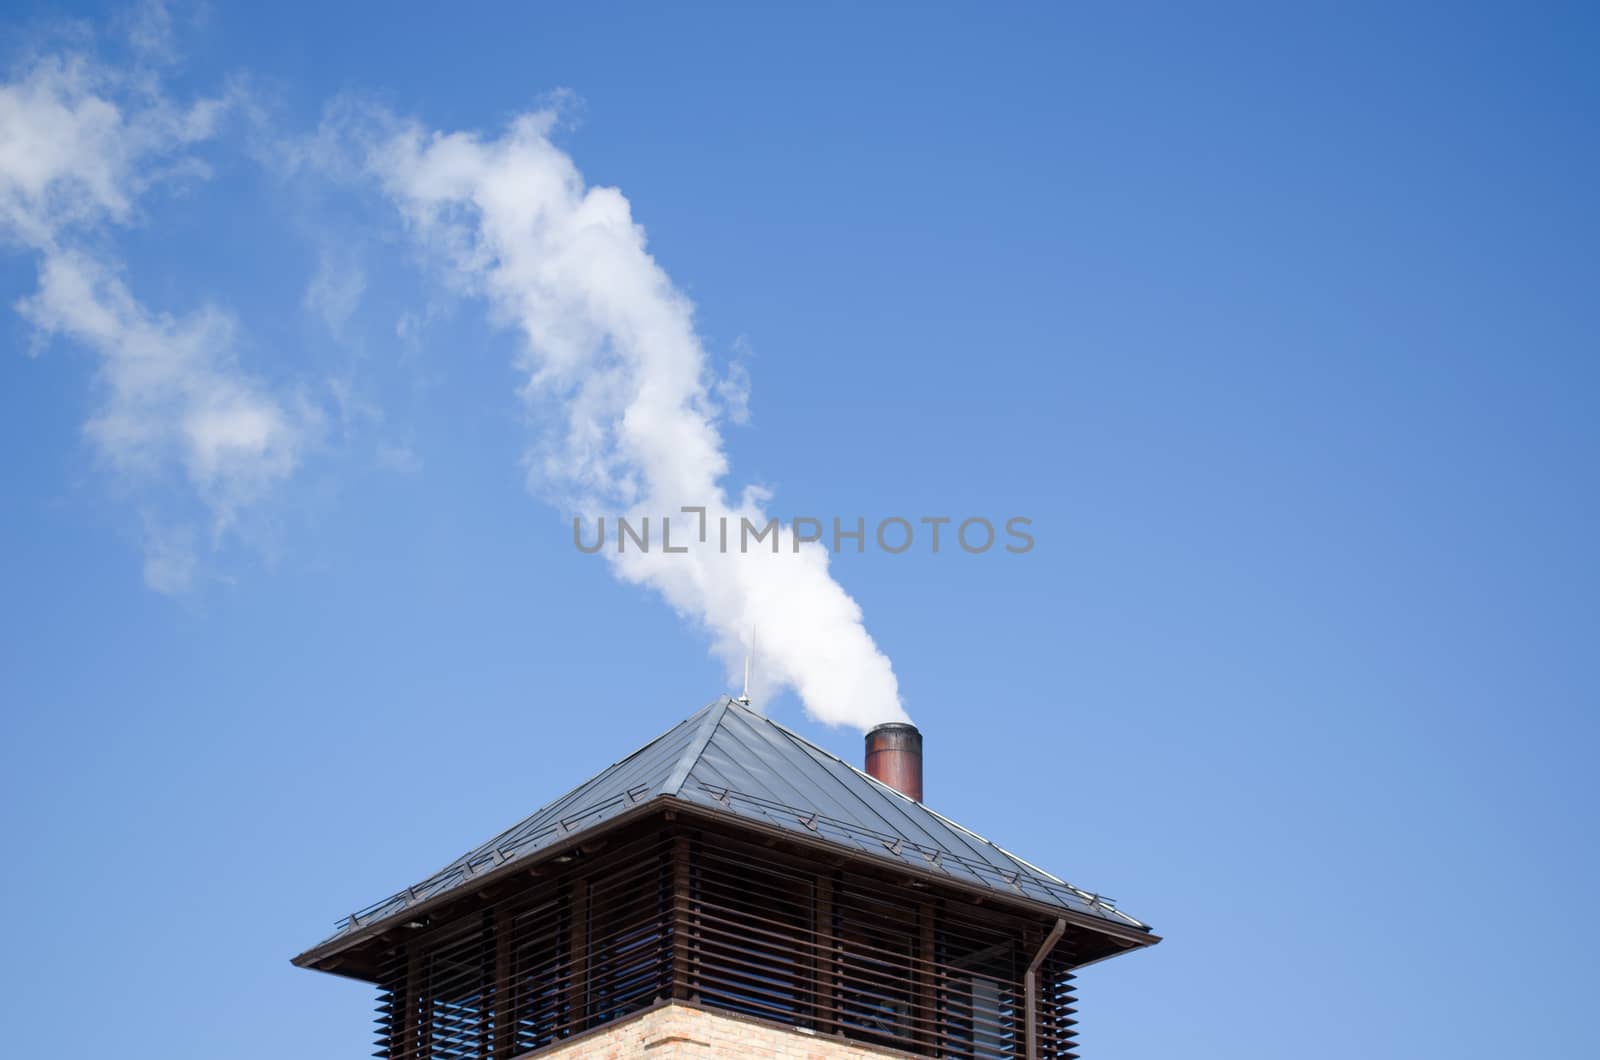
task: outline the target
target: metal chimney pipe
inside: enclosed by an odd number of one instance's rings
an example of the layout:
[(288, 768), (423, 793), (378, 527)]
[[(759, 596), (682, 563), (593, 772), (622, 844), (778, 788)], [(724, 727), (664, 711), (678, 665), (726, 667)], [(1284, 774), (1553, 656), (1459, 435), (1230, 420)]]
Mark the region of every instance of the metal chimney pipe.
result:
[(923, 799), (923, 764), (922, 735), (914, 725), (902, 722), (891, 722), (878, 725), (867, 732), (865, 738), (865, 770), (867, 774), (918, 802)]

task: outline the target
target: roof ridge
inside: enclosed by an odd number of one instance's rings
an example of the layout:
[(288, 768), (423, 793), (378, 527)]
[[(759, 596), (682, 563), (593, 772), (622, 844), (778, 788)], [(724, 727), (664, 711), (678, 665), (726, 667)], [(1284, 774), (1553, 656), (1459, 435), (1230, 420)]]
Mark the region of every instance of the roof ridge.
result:
[(851, 762), (811, 741), (802, 735), (768, 716), (747, 708), (752, 714), (775, 727), (792, 740), (817, 753), (836, 762), (895, 797), (915, 805), (926, 807), (897, 789), (879, 780)]
[[(639, 757), (669, 737), (680, 727), (689, 723), (696, 716), (692, 714), (680, 722), (637, 747), (629, 753), (611, 763), (558, 796), (538, 806), (489, 839), (453, 859), (437, 870), (424, 877), (419, 883), (425, 883), (461, 864), (485, 848), (497, 848), (502, 841), (522, 828), (530, 821), (563, 806), (583, 791), (594, 786), (605, 777), (613, 774), (629, 762)], [(725, 707), (725, 695), (707, 704), (694, 713), (715, 713), (719, 718)]]
[(681, 793), (682, 787), (722, 723), (729, 707), (733, 702), (731, 697), (724, 695), (704, 708), (706, 715), (693, 739), (680, 756), (673, 769), (661, 786), (659, 794), (677, 796)]
[(768, 716), (746, 707), (746, 711), (777, 729), (793, 741), (843, 766), (887, 793), (905, 802), (922, 809), (945, 825), (992, 849), (1012, 861), (1046, 879), (1075, 893), (1088, 897), (1095, 894), (1076, 886), (1056, 875), (1019, 856), (995, 841), (955, 821), (882, 781), (838, 755), (814, 743), (802, 735)]

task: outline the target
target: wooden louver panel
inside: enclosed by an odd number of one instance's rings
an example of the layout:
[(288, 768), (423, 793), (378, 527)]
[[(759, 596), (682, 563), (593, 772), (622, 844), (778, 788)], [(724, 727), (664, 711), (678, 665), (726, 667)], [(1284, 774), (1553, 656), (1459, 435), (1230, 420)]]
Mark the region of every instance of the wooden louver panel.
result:
[[(384, 1060), (511, 1060), (669, 999), (855, 1041), (930, 1056), (998, 1060), (1026, 1055), (1023, 973), (1045, 932), (1040, 922), (854, 870), (842, 861), (826, 865), (738, 837), (681, 827), (649, 831), (556, 868), (540, 869), (467, 912), (401, 932), (384, 956), (378, 1011), (378, 1056)], [(1070, 932), (1039, 971), (1038, 1032), (1040, 1057), (1074, 1058), (1076, 1041)]]

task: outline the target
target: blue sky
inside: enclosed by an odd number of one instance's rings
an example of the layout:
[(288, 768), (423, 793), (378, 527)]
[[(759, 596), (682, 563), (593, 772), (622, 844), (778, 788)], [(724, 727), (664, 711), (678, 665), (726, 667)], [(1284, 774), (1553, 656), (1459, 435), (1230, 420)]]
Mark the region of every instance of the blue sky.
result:
[[(759, 485), (772, 515), (1030, 517), (1038, 546), (1026, 554), (834, 555), (830, 580), (854, 600), (928, 746), (928, 803), (1151, 923), (1168, 941), (1083, 976), (1082, 1038), (1091, 1057), (1259, 1057), (1594, 1056), (1594, 805), (1597, 468), (1595, 18), (1577, 5), (1302, 6), (791, 7), (787, 8), (506, 5), (447, 19), (425, 9), (181, 10), (14, 7), (5, 22), (7, 134), (42, 97), (105, 100), (124, 117), (114, 135), (0, 142), (0, 429), (8, 453), (0, 530), (0, 816), (12, 954), (0, 972), (8, 1055), (113, 1052), (120, 1056), (349, 1057), (368, 1049), (368, 989), (287, 964), (346, 913), (419, 878), (730, 688), (712, 629), (573, 545), (555, 487), (528, 463), (562, 424), (560, 398), (526, 399), (528, 337), (480, 273), (418, 234), (417, 211), (446, 224), (458, 207), (380, 147), (408, 129), (503, 139), (517, 116), (556, 109), (548, 141), (595, 187), (618, 187), (692, 318), (709, 382), (749, 379), (748, 414), (707, 413), (729, 463), (728, 497)], [(773, 690), (772, 715), (853, 760), (860, 733), (814, 721), (794, 690)], [(100, 279), (99, 299), (42, 298), (50, 267)], [(47, 200), (27, 189), (54, 158), (72, 195)]]

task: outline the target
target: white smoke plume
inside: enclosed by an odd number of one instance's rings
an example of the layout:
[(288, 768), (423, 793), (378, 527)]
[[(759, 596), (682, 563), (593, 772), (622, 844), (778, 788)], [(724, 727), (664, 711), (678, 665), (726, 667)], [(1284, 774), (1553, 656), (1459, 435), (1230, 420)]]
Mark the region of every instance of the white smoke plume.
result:
[[(713, 527), (721, 517), (767, 525), (759, 492), (731, 499), (723, 482), (729, 470), (718, 423), (728, 386), (711, 378), (707, 354), (694, 328), (692, 306), (646, 249), (645, 235), (619, 189), (587, 185), (570, 157), (551, 142), (552, 112), (521, 116), (498, 138), (393, 126), (369, 144), (365, 161), (422, 245), (444, 262), (452, 281), (478, 294), (526, 340), (520, 361), (529, 400), (559, 412), (557, 423), (530, 458), (530, 477), (538, 489), (587, 517), (626, 515), (657, 521), (685, 506), (703, 506)], [(714, 530), (705, 544), (682, 533), (697, 521), (674, 522), (674, 545), (689, 544), (687, 554), (606, 550), (618, 577), (655, 589), (678, 613), (704, 626), (731, 673), (739, 672), (753, 631), (757, 637), (757, 674), (766, 687), (791, 687), (818, 721), (862, 727), (905, 718), (893, 668), (863, 627), (860, 608), (830, 575), (827, 551), (808, 542), (795, 551), (787, 527), (781, 551), (720, 552)]]

